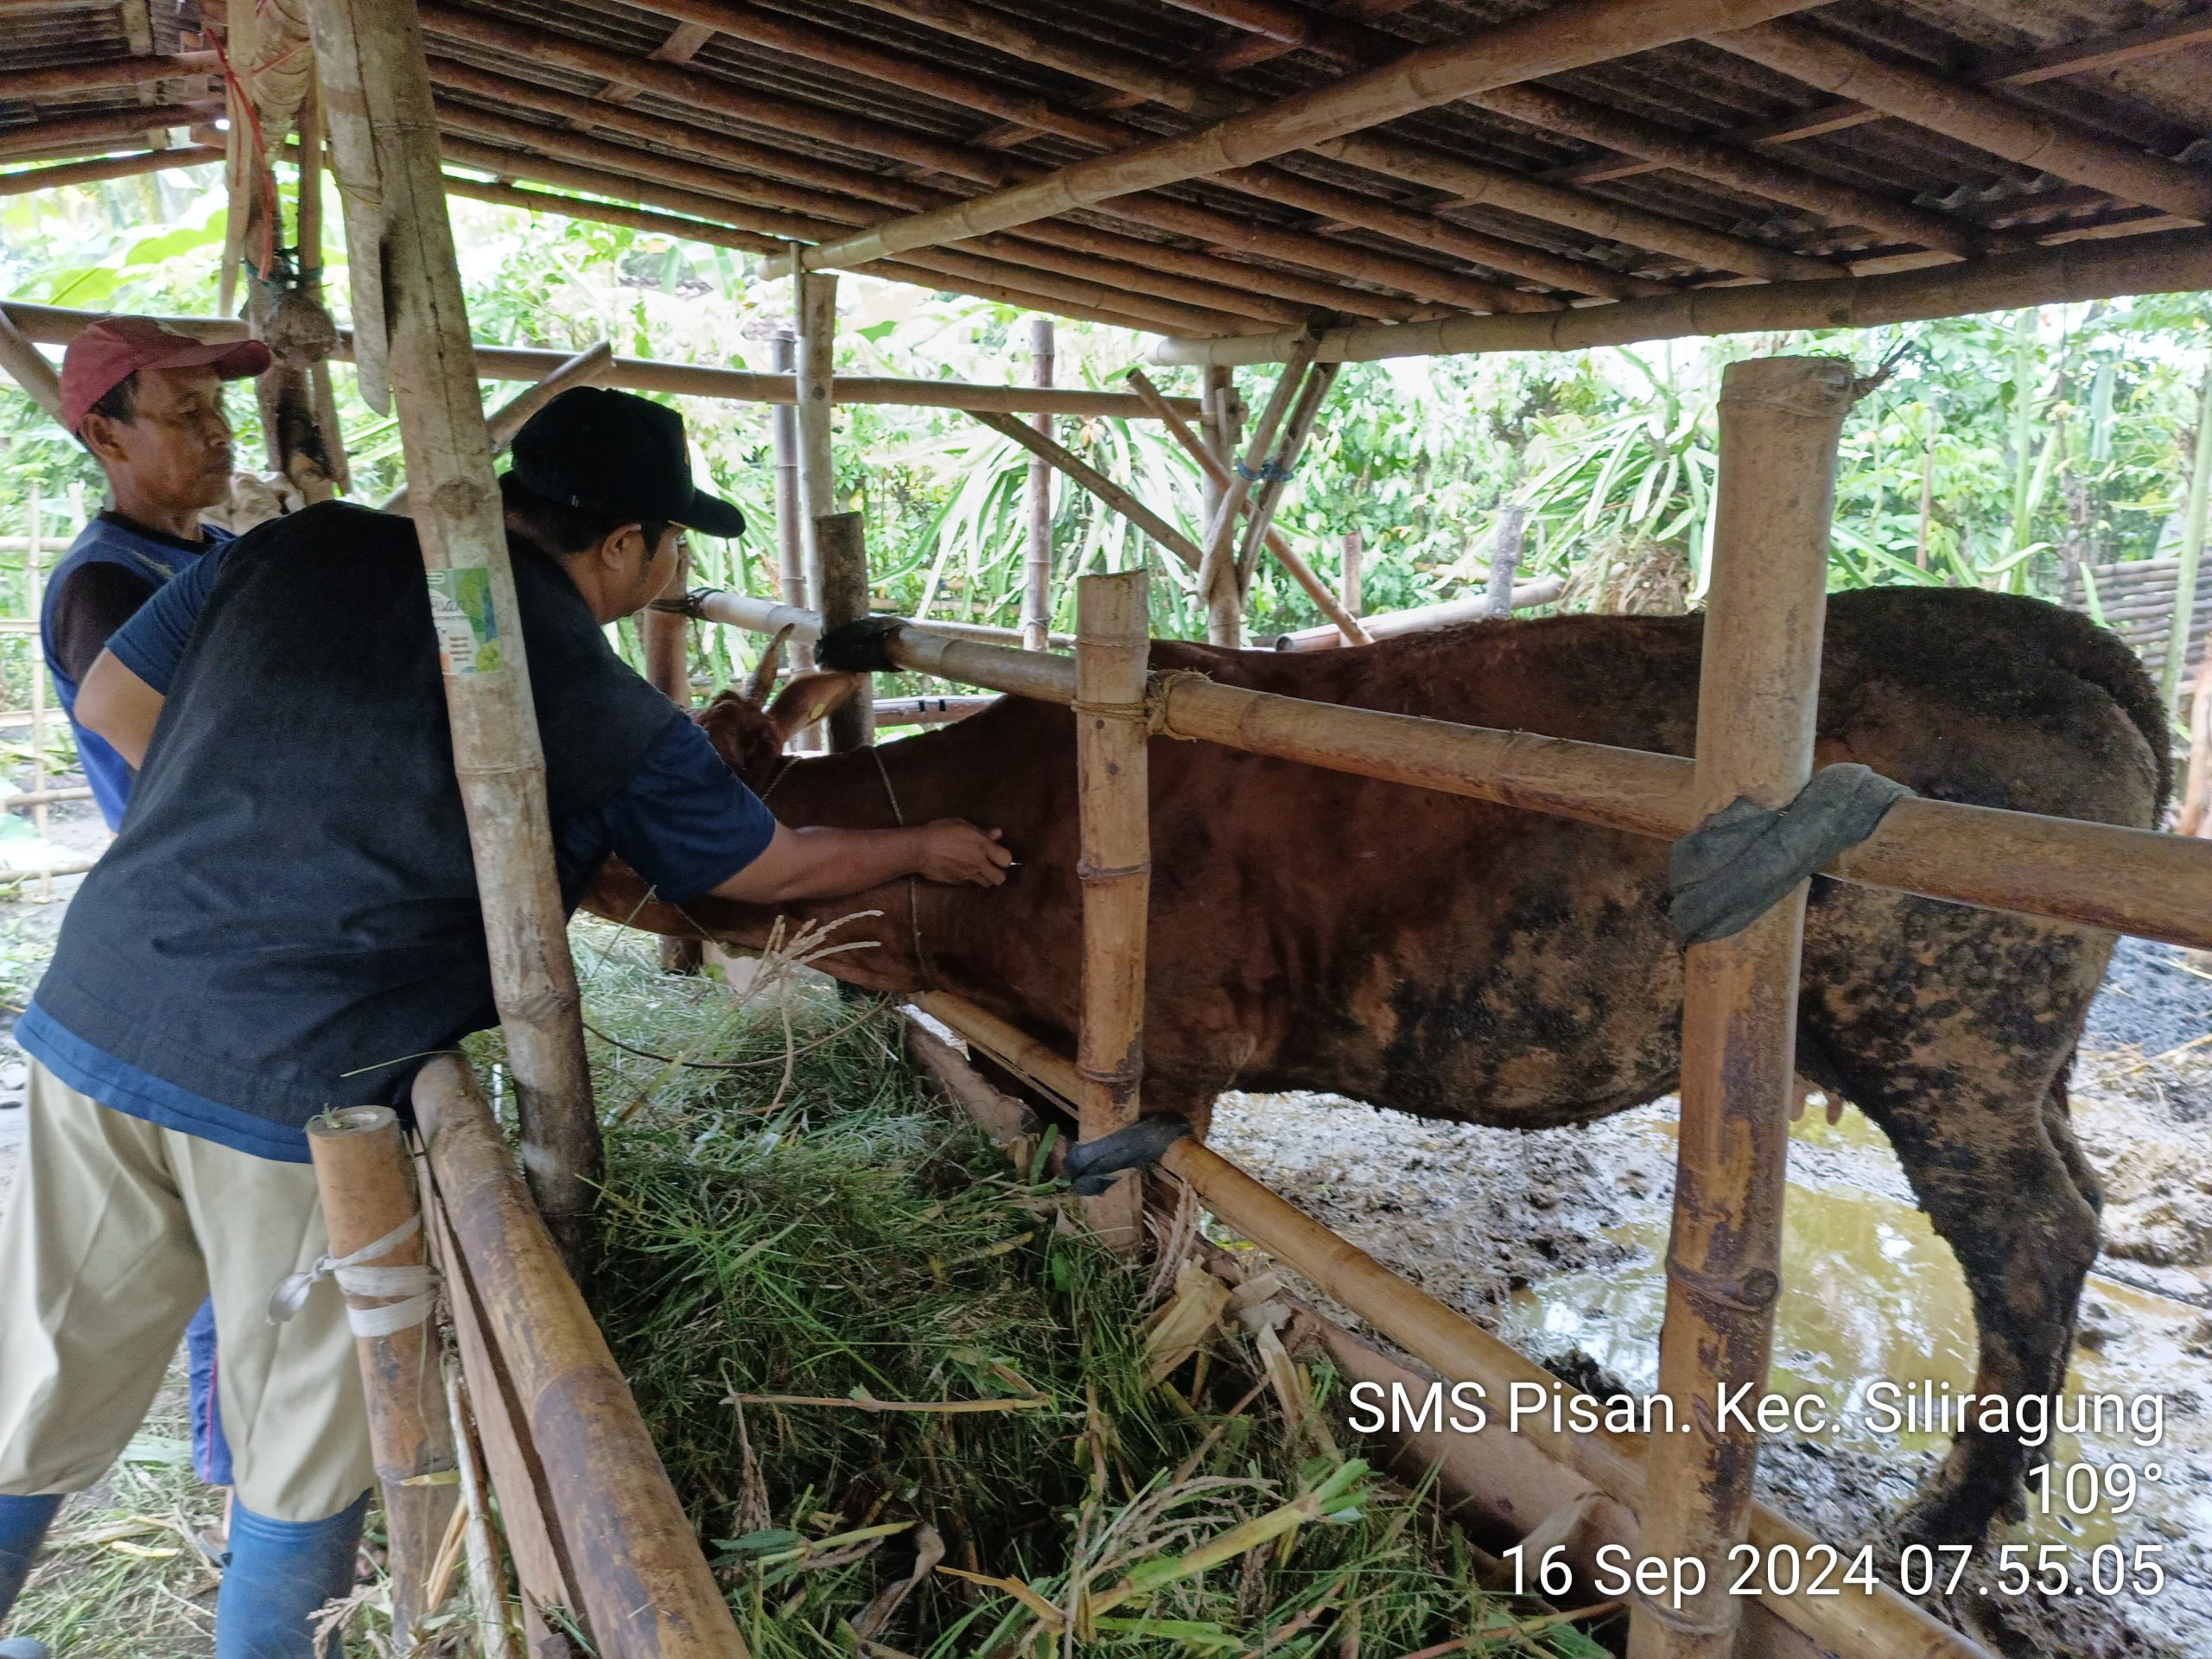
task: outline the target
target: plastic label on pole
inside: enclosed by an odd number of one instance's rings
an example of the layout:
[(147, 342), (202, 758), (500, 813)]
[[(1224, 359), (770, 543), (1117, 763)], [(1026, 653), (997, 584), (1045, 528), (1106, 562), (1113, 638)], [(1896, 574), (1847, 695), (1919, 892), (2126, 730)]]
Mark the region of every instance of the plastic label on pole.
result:
[(427, 575), (434, 626), (438, 639), (442, 673), (451, 676), (495, 672), (504, 666), (498, 618), (493, 606), (489, 570), (484, 566), (431, 569)]

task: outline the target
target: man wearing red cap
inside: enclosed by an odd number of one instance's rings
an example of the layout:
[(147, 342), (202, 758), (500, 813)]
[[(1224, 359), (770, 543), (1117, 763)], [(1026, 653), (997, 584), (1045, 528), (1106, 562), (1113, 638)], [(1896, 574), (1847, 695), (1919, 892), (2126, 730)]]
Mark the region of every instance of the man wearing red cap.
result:
[(224, 499), (232, 469), (232, 431), (223, 410), (221, 382), (259, 374), (270, 362), (267, 346), (257, 340), (202, 342), (167, 330), (148, 317), (105, 318), (82, 331), (66, 350), (60, 377), (64, 423), (99, 462), (109, 483), (110, 505), (89, 523), (54, 570), (46, 590), (41, 621), (44, 656), (73, 728), (89, 785), (111, 830), (119, 827), (130, 785), (131, 770), (105, 741), (76, 722), (77, 687), (108, 639), (163, 583), (230, 537), (200, 522), (201, 512)]

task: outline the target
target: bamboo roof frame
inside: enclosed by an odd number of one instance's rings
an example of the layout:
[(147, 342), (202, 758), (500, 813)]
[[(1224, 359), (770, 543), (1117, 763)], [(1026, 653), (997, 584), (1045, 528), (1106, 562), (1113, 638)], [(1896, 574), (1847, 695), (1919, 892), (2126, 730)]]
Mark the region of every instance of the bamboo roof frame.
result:
[[(857, 0), (861, 12), (812, 0), (419, 0), (454, 194), (668, 233), (812, 267), (836, 267), (1171, 337), (1167, 359), (1217, 340), (1217, 360), (1256, 360), (1262, 340), (1397, 326), (1465, 333), (1474, 319), (1549, 319), (1561, 340), (1586, 338), (1581, 313), (1630, 306), (1612, 330), (1706, 289), (1826, 287), (1931, 265), (1970, 267), (2079, 236), (2131, 242), (2212, 219), (2212, 173), (2187, 146), (2212, 127), (2186, 69), (2212, 53), (2212, 7), (2190, 0), (2149, 24), (2119, 0), (2082, 0), (2057, 21), (2023, 1), (1773, 0), (1435, 0), (1338, 13), (1313, 0), (1116, 0), (1040, 14), (997, 0)], [(0, 194), (160, 170), (168, 136), (213, 115), (212, 54), (202, 38), (89, 0), (7, 0), (29, 44), (0, 44), (0, 161), (70, 163), (0, 172)], [(1682, 327), (1767, 309), (1735, 301), (1678, 311)], [(1807, 300), (1775, 294), (1769, 315), (1802, 315)]]

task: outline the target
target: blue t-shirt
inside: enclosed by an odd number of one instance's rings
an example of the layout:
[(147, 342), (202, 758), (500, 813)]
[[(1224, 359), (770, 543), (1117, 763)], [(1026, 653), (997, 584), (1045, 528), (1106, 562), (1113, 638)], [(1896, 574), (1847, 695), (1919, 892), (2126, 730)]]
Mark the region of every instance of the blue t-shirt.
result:
[[(772, 837), (776, 822), (763, 804), (724, 764), (702, 730), (689, 721), (674, 721), (625, 785), (600, 806), (553, 825), (556, 861), (564, 903), (572, 907), (610, 852), (619, 852), (664, 899), (678, 904), (708, 891), (759, 858)], [(90, 1046), (47, 1015), (34, 1001), (17, 1026), (17, 1040), (68, 1085), (118, 1110), (254, 1154), (296, 1163), (309, 1160), (305, 1135), (195, 1095)], [(165, 695), (225, 559), (223, 548), (202, 556), (160, 590), (109, 642), (108, 650), (145, 683)]]
[(79, 725), (73, 714), (79, 685), (60, 658), (56, 635), (56, 609), (69, 579), (83, 566), (98, 563), (118, 565), (156, 589), (197, 565), (206, 555), (232, 540), (229, 532), (211, 525), (202, 526), (203, 546), (194, 550), (172, 539), (144, 532), (114, 514), (103, 512), (88, 523), (48, 577), (42, 598), (41, 624), (42, 652), (63, 709), (71, 724), (89, 787), (110, 830), (119, 829), (134, 774), (128, 764), (101, 736)]

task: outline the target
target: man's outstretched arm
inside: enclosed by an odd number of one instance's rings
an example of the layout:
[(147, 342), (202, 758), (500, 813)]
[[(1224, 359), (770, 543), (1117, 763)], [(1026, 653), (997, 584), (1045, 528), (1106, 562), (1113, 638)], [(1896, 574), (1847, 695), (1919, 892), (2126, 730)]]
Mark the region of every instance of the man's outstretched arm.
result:
[(1002, 884), (1014, 858), (1000, 841), (999, 830), (983, 830), (961, 819), (944, 819), (911, 828), (861, 831), (816, 826), (799, 830), (779, 823), (766, 849), (755, 859), (709, 891), (715, 896), (758, 904), (773, 904), (855, 893), (912, 874), (944, 884), (994, 887)]

